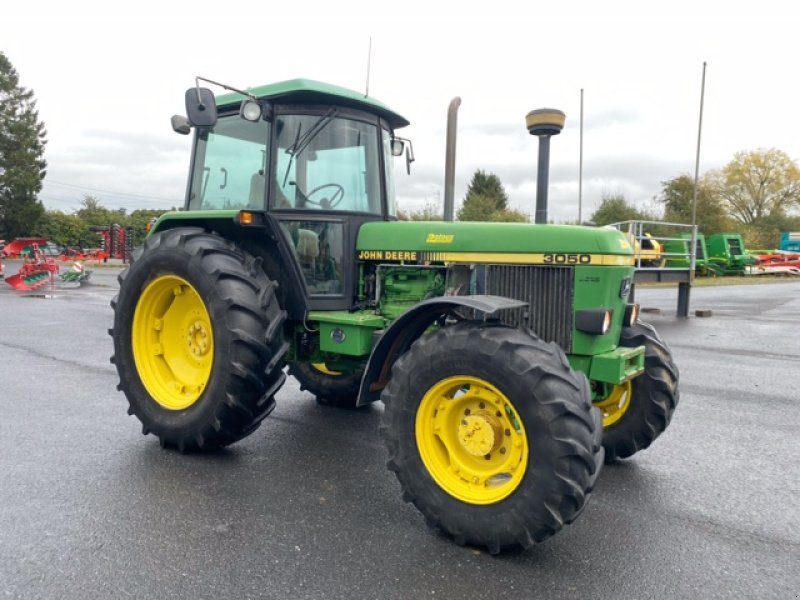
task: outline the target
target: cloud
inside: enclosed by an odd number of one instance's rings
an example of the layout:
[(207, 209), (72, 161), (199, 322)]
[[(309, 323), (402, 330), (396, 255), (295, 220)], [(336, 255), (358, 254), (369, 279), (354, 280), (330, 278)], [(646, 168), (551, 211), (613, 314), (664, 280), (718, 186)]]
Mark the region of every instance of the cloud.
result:
[[(601, 130), (606, 128), (636, 124), (640, 119), (638, 112), (634, 110), (624, 109), (608, 109), (586, 115), (584, 119), (584, 131), (593, 130)], [(527, 134), (524, 118), (520, 118), (515, 122), (490, 122), (465, 124), (459, 127), (459, 135), (464, 135), (514, 137)], [(580, 132), (580, 124), (579, 115), (569, 115), (567, 128)]]
[(640, 119), (638, 112), (629, 110), (610, 109), (592, 113), (584, 116), (584, 131), (595, 130), (601, 130), (607, 128), (621, 126), (626, 126), (637, 123)]
[[(173, 134), (156, 134), (113, 131), (87, 130), (71, 136), (69, 145), (48, 146), (47, 157), (50, 165), (41, 196), (47, 206), (69, 212), (78, 208), (85, 193), (93, 195), (109, 208), (167, 208), (183, 205), (189, 159), (191, 139)], [(466, 127), (459, 134), (455, 188), (455, 209), (461, 205), (473, 173), (479, 169), (498, 175), (509, 194), (511, 206), (530, 215), (535, 211), (537, 165), (537, 144), (520, 126), (483, 124)], [(586, 218), (598, 205), (604, 194), (620, 193), (631, 203), (646, 205), (660, 192), (661, 183), (688, 171), (686, 162), (638, 154), (624, 154), (615, 156), (588, 156), (584, 159), (582, 216)], [(418, 160), (412, 164), (411, 177), (406, 175), (403, 160), (395, 163), (395, 181), (398, 204), (403, 210), (418, 210), (427, 206), (444, 206), (444, 137), (431, 136), (416, 145)], [(562, 160), (567, 155), (563, 148), (554, 153), (550, 173), (550, 218), (559, 221), (576, 220), (578, 212), (578, 165), (576, 160)], [(604, 122), (610, 125), (626, 121), (625, 115), (610, 112)], [(430, 149), (440, 148), (441, 158)]]
[[(687, 172), (684, 162), (639, 155), (591, 158), (584, 166), (581, 215), (585, 221), (597, 207), (605, 195), (622, 194), (629, 203), (652, 210), (659, 206), (654, 199), (660, 192), (662, 183)], [(462, 203), (472, 174), (478, 169), (497, 174), (509, 195), (510, 206), (531, 216), (535, 213), (537, 172), (534, 155), (529, 162), (510, 163), (499, 159), (458, 164), (455, 191), (456, 210)], [(416, 162), (412, 167), (412, 174), (410, 178), (403, 173), (395, 173), (398, 204), (405, 210), (418, 210), (430, 204), (443, 206), (444, 184), (444, 169)], [(578, 216), (579, 175), (577, 165), (565, 161), (552, 164), (549, 176), (549, 216), (552, 221), (575, 221)]]
[(168, 208), (182, 205), (189, 161), (190, 139), (172, 135), (158, 135), (142, 133), (88, 130), (71, 136), (68, 145), (50, 144), (45, 155), (49, 165), (41, 196), (46, 206), (65, 211), (75, 210), (86, 193), (96, 197), (108, 208)]

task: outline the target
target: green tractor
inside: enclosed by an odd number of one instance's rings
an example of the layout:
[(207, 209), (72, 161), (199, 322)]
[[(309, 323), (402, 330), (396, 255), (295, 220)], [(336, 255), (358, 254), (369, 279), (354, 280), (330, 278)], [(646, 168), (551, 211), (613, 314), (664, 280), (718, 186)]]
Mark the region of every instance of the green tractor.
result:
[(667, 428), (678, 400), (678, 373), (668, 349), (652, 327), (637, 321), (637, 306), (627, 302), (633, 275), (634, 253), (624, 234), (615, 230), (549, 225), (396, 221), (393, 158), (413, 159), (409, 142), (395, 135), (408, 121), (382, 103), (358, 93), (309, 80), (294, 80), (226, 94), (216, 98), (208, 88), (192, 87), (186, 95), (188, 117), (173, 116), (173, 129), (194, 138), (185, 208), (160, 217), (120, 278), (120, 291), (114, 301), (114, 362), (131, 413), (164, 445), (186, 451), (227, 446), (253, 433), (275, 406), (275, 396), (289, 372), (323, 404), (355, 409), (379, 400), (384, 404), (381, 429), (404, 498), (458, 543), (485, 546), (492, 553), (545, 540), (581, 514), (604, 461), (627, 457), (646, 447)]

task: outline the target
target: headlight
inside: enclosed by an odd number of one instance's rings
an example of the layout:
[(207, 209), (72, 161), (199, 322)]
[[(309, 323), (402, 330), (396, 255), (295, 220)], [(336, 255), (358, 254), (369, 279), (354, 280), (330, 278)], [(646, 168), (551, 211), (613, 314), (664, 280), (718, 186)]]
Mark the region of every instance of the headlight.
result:
[(597, 335), (603, 335), (607, 333), (611, 327), (613, 311), (606, 309), (584, 309), (576, 311), (576, 319), (575, 326), (577, 330), (587, 333)]
[(247, 121), (256, 122), (261, 118), (262, 110), (261, 105), (257, 102), (250, 100), (243, 102), (240, 108), (240, 116)]
[(638, 320), (640, 308), (638, 304), (632, 303), (634, 304), (627, 304), (624, 315), (623, 322), (624, 326), (633, 326), (636, 322)]

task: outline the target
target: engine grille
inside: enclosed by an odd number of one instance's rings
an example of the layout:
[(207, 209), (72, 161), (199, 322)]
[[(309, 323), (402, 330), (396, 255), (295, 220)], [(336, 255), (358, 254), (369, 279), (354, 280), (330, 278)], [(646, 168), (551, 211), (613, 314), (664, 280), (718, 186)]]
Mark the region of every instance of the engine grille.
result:
[(571, 350), (573, 321), (574, 270), (570, 267), (491, 265), (487, 265), (485, 273), (485, 293), (517, 299), (529, 303), (529, 307), (504, 311), (501, 315), (502, 321), (512, 326), (529, 328), (537, 335), (546, 341), (554, 342), (567, 352)]

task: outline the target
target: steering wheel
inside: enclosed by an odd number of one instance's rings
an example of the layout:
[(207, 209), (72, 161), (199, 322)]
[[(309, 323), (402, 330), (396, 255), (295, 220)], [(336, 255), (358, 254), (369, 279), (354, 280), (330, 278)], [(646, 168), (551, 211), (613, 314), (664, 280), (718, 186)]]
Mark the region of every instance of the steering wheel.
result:
[[(341, 202), (344, 197), (344, 188), (340, 185), (336, 183), (326, 183), (315, 188), (308, 193), (304, 198), (307, 203), (317, 206), (323, 209), (333, 209)], [(310, 197), (327, 188), (335, 188), (335, 190), (330, 198), (323, 198), (318, 201), (312, 200)]]

